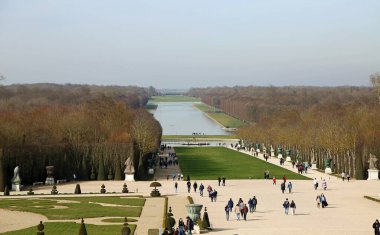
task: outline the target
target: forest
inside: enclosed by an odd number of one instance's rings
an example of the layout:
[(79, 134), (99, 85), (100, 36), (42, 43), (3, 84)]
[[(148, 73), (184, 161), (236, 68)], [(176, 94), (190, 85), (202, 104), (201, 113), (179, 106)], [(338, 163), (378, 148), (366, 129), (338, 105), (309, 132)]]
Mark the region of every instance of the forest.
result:
[(124, 176), (124, 163), (128, 157), (132, 157), (135, 169), (135, 178), (142, 180), (147, 178), (147, 164), (148, 158), (155, 154), (159, 146), (162, 132), (161, 126), (144, 107), (150, 96), (156, 94), (153, 88), (97, 86), (77, 85), (34, 84), (32, 85), (22, 85), (0, 86), (0, 190), (4, 189), (5, 185), (9, 186), (14, 167), (18, 165), (20, 169), (20, 176), (24, 185), (29, 185), (35, 182), (43, 182), (46, 178), (46, 166), (51, 165), (55, 167), (54, 175), (55, 179), (72, 179), (74, 173), (79, 180), (103, 180), (110, 179), (121, 180)]
[(248, 145), (260, 144), (269, 150), (271, 144), (275, 150), (279, 146), (290, 151), (293, 160), (310, 161), (314, 158), (319, 169), (324, 169), (324, 160), (327, 156), (332, 158), (334, 173), (348, 172), (357, 179), (366, 179), (368, 166), (368, 158), (370, 153), (374, 154), (379, 158), (380, 150), (380, 109), (376, 89), (369, 87), (355, 87), (351, 86), (335, 87), (299, 87), (295, 86), (281, 87), (259, 87), (252, 86), (248, 87), (232, 87), (198, 88), (191, 89), (187, 95), (201, 98), (203, 102), (250, 124), (249, 126), (238, 130), (237, 135)]

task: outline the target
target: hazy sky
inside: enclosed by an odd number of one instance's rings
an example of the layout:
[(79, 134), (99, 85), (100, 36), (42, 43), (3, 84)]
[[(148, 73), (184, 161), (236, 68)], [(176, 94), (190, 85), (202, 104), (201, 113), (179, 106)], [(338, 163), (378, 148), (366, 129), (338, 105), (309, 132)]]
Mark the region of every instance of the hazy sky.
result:
[(3, 84), (49, 82), (58, 83), (153, 86), (159, 88), (181, 88), (214, 86), (257, 85), (370, 85), (368, 76), (372, 73), (380, 71), (380, 0), (320, 0), (316, 1), (300, 0), (256, 0), (192, 0), (188, 1), (174, 0), (119, 1), (71, 0), (0, 0), (0, 72), (8, 78)]

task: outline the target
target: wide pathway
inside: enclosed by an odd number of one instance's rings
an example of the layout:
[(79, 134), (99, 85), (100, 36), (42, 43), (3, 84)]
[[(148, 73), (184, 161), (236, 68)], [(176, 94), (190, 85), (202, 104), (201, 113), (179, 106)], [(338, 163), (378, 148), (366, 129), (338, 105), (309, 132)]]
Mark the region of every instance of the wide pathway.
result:
[(138, 221), (136, 230), (135, 234), (138, 235), (146, 235), (148, 234), (148, 230), (154, 228), (161, 228), (162, 226), (163, 220), (164, 204), (164, 198), (147, 198), (140, 217)]

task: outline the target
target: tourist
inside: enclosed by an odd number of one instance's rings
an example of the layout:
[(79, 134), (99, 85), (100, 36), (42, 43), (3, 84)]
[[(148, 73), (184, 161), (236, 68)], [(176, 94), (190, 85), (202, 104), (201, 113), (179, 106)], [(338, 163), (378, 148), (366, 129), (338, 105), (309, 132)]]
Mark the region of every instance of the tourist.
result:
[(225, 186), (225, 183), (226, 179), (224, 175), (222, 178), (222, 185)]
[(203, 186), (202, 182), (199, 187), (200, 196), (204, 197), (203, 196), (204, 184)]
[(218, 186), (220, 186), (221, 181), (221, 177), (218, 177)]
[(318, 186), (318, 182), (316, 178), (313, 180), (314, 189), (317, 190)]
[(326, 183), (325, 179), (323, 179), (322, 184), (323, 191), (324, 190), (328, 189), (327, 188), (327, 181)]
[(281, 190), (283, 194), (285, 191), (285, 182), (282, 182), (280, 188), (281, 186)]
[(296, 205), (294, 201), (292, 200), (290, 204), (291, 211), (292, 215), (295, 215)]
[(317, 195), (316, 200), (317, 204), (317, 208), (320, 208), (321, 202), (321, 200), (320, 195)]
[(173, 233), (173, 235), (179, 235), (179, 231), (177, 227)]
[(350, 180), (350, 174), (348, 173), (347, 172), (346, 176), (348, 183)]
[(341, 174), (342, 180), (343, 182), (345, 179), (345, 174), (344, 170)]
[(217, 192), (214, 188), (214, 190), (212, 194), (213, 194), (212, 198), (214, 201), (215, 203), (217, 199)]
[(239, 204), (236, 204), (235, 209), (235, 213), (238, 221), (239, 219), (240, 221), (240, 209)]
[(178, 183), (176, 181), (174, 185), (175, 189), (175, 193), (177, 193), (178, 185)]
[(273, 185), (276, 185), (276, 177), (274, 176), (272, 180), (273, 180)]
[(196, 182), (196, 180), (193, 185), (194, 191), (195, 193), (198, 186)]
[(328, 206), (327, 200), (323, 193), (322, 193), (320, 197), (320, 201), (321, 201), (322, 208), (324, 208)]
[(230, 210), (228, 205), (226, 205), (224, 209), (225, 209), (226, 219), (228, 222), (229, 220), (229, 214)]
[(229, 199), (231, 200), (229, 200), (227, 205), (228, 205), (230, 212), (232, 212), (232, 209), (234, 205), (232, 198)]
[(255, 196), (252, 198), (253, 206), (253, 211), (256, 211), (256, 207), (258, 202), (256, 197)]
[(187, 185), (188, 193), (190, 193), (191, 186), (191, 182), (189, 181), (187, 181)]
[(252, 213), (253, 213), (253, 199), (250, 198), (248, 201), (249, 208), (249, 212)]
[(289, 208), (290, 204), (288, 200), (288, 199), (287, 197), (283, 204), (283, 206), (285, 210), (285, 214), (288, 215)]
[(289, 192), (290, 194), (292, 190), (292, 186), (293, 187), (291, 182), (289, 182), (287, 186)]
[(180, 235), (185, 235), (185, 227), (184, 229), (185, 225), (182, 218), (180, 218), (178, 224), (179, 228), (178, 226), (179, 234)]
[(188, 216), (187, 215), (186, 227), (188, 231), (188, 235), (192, 235), (192, 231), (194, 228), (194, 223), (192, 219)]
[(374, 234), (376, 235), (380, 235), (380, 224), (378, 218), (373, 224), (373, 226), (372, 226), (374, 230)]
[(284, 174), (283, 179), (284, 183), (286, 183), (286, 176)]
[(245, 221), (246, 221), (247, 216), (248, 212), (248, 208), (245, 203), (242, 210), (242, 214)]

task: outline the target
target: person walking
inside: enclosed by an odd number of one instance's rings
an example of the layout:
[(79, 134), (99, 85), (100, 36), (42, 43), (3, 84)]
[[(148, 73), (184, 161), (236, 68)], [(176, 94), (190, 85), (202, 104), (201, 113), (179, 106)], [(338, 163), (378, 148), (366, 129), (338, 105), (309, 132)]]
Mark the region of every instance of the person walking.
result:
[(189, 181), (187, 181), (187, 185), (188, 193), (190, 193), (191, 186), (191, 182)]
[(247, 220), (248, 208), (246, 204), (245, 203), (242, 211), (242, 214), (245, 221)]
[(199, 187), (200, 196), (204, 197), (203, 196), (204, 184), (203, 186), (202, 182)]
[(344, 170), (341, 174), (342, 181), (346, 180), (345, 179), (345, 174)]
[(324, 190), (328, 189), (327, 188), (327, 183), (325, 179), (323, 179), (322, 184), (323, 191)]
[(282, 182), (280, 188), (281, 186), (281, 190), (283, 194), (285, 191), (285, 182)]
[(327, 200), (323, 193), (322, 193), (320, 197), (320, 201), (321, 201), (322, 208), (324, 208), (328, 206)]
[(255, 196), (252, 198), (253, 206), (253, 211), (256, 211), (257, 202), (258, 202), (256, 197)]
[(182, 218), (180, 218), (178, 224), (179, 227), (178, 228), (179, 232), (178, 230), (179, 233), (177, 234), (181, 235), (185, 235), (185, 227), (184, 229), (185, 225)]
[(318, 186), (318, 182), (316, 178), (313, 180), (314, 189), (317, 190)]
[(225, 211), (226, 216), (226, 220), (229, 221), (229, 214), (230, 210), (228, 204), (227, 204), (224, 209)]
[(316, 200), (317, 204), (317, 208), (320, 208), (321, 202), (321, 200), (320, 195), (317, 195)]
[(250, 198), (248, 201), (249, 208), (249, 212), (252, 213), (253, 213), (253, 200)]
[(177, 180), (174, 185), (175, 189), (175, 193), (177, 194), (178, 186)]
[(283, 179), (284, 183), (286, 183), (286, 176), (284, 174)]
[(221, 177), (218, 177), (218, 186), (220, 186), (221, 181)]
[(192, 235), (192, 231), (194, 228), (194, 223), (192, 219), (188, 216), (187, 215), (186, 227), (188, 231), (188, 235)]
[(276, 177), (274, 176), (272, 180), (273, 181), (273, 185), (276, 185)]
[(194, 191), (195, 193), (198, 186), (196, 180), (193, 185)]
[(231, 197), (227, 204), (230, 211), (231, 213), (232, 211), (232, 209), (234, 205), (232, 198)]
[(222, 185), (225, 186), (226, 178), (224, 175), (222, 178)]
[(287, 187), (289, 192), (290, 193), (291, 193), (292, 189), (293, 186), (291, 182), (289, 182)]
[(348, 183), (350, 180), (350, 173), (347, 173), (346, 176)]
[(234, 210), (236, 211), (234, 211), (236, 215), (238, 222), (240, 219), (240, 208), (238, 204), (237, 203)]
[(373, 226), (372, 226), (374, 230), (374, 234), (376, 235), (380, 235), (380, 224), (378, 219), (376, 219), (376, 220), (373, 224)]
[(292, 200), (290, 204), (291, 214), (294, 215), (295, 215), (296, 205), (294, 201)]
[(290, 203), (289, 202), (287, 197), (283, 204), (283, 208), (285, 209), (285, 214), (288, 215)]

